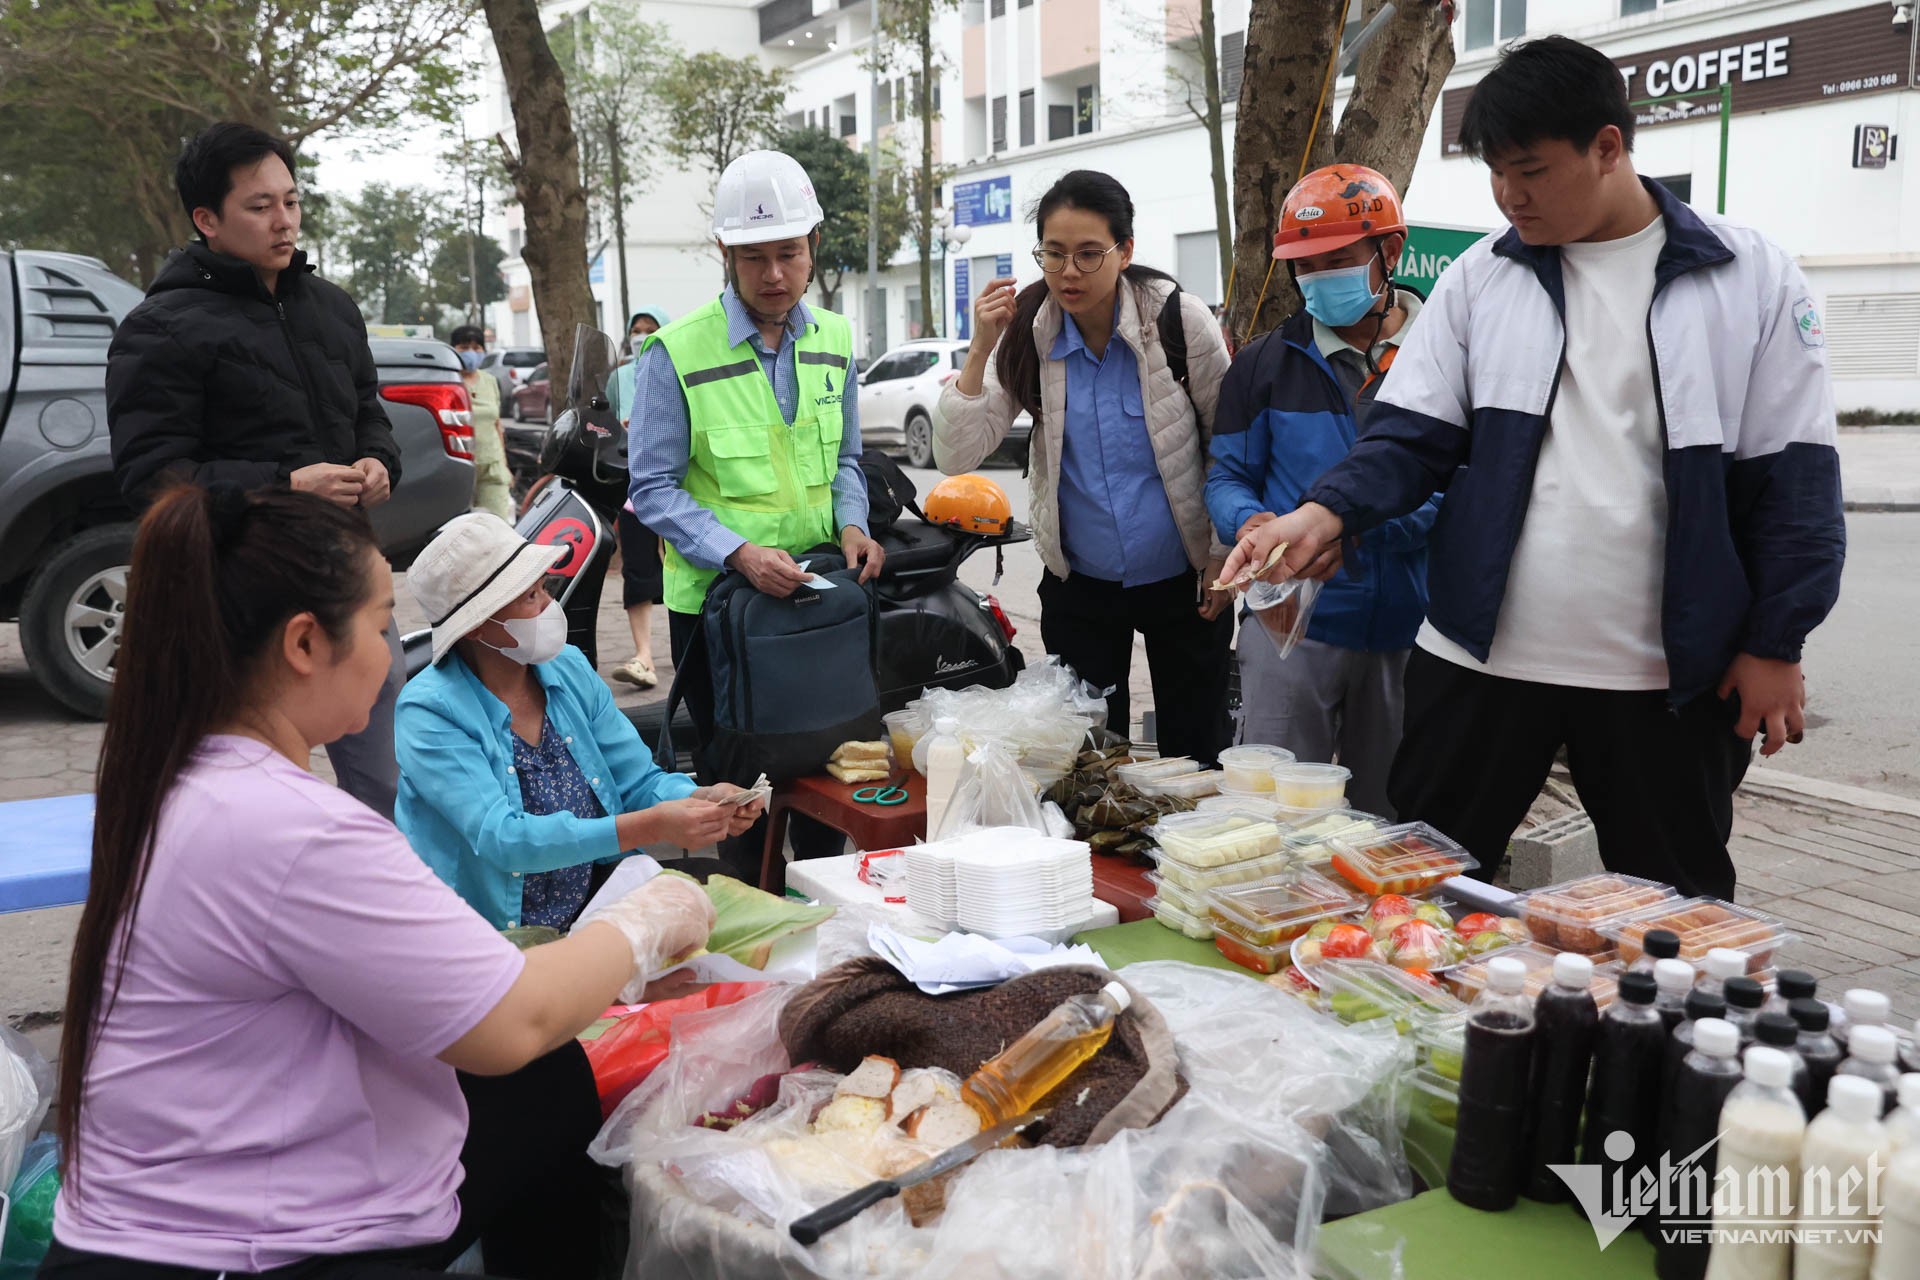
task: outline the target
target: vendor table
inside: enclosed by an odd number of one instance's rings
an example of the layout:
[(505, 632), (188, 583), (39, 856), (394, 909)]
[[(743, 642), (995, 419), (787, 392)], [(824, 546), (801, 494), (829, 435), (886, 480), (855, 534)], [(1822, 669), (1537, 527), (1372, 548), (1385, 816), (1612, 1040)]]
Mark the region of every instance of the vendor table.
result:
[(1521, 1277), (1566, 1276), (1586, 1280), (1649, 1280), (1654, 1274), (1654, 1249), (1638, 1230), (1626, 1231), (1602, 1252), (1590, 1226), (1570, 1205), (1547, 1205), (1521, 1199), (1513, 1210), (1491, 1214), (1460, 1205), (1445, 1190), (1434, 1190), (1405, 1201), (1328, 1224), (1320, 1228), (1316, 1273), (1337, 1280), (1482, 1280), (1490, 1274)]
[(1144, 903), (1155, 894), (1153, 886), (1146, 878), (1146, 869), (1122, 857), (1096, 853), (1092, 857), (1096, 896), (1118, 907), (1120, 920), (1130, 922), (1151, 918), (1151, 912)]
[(1099, 953), (1109, 969), (1117, 970), (1128, 964), (1144, 961), (1169, 960), (1257, 976), (1222, 956), (1211, 942), (1192, 939), (1165, 927), (1155, 920), (1149, 919), (1089, 930), (1075, 936), (1072, 941), (1090, 946)]
[(88, 793), (0, 803), (0, 867), (0, 913), (82, 903), (86, 898), (90, 873), (95, 796)]
[(892, 807), (854, 801), (854, 792), (879, 784), (845, 784), (825, 774), (804, 777), (775, 786), (769, 806), (769, 818), (759, 888), (777, 894), (782, 891), (781, 862), (791, 813), (803, 813), (847, 837), (856, 849), (870, 851), (902, 847), (925, 837), (927, 821), (925, 779), (911, 772), (897, 786), (909, 793), (906, 802)]
[[(787, 889), (789, 894), (797, 894), (830, 905), (858, 905), (879, 910), (890, 925), (909, 932), (924, 933), (930, 928), (903, 903), (886, 903), (880, 890), (858, 879), (860, 855), (852, 854), (836, 857), (804, 860), (790, 864), (787, 870)], [(1114, 924), (1119, 919), (1114, 907), (1097, 899), (1093, 904), (1092, 924), (1095, 931)]]

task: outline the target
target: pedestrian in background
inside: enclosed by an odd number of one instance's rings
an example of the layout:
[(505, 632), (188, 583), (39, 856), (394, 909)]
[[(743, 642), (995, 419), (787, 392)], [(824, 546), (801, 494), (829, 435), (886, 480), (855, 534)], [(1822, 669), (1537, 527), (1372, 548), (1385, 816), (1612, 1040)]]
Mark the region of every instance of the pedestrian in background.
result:
[[(664, 570), (660, 537), (638, 521), (630, 499), (623, 506), (617, 522), (617, 539), (621, 554), (623, 601), (635, 647), (634, 658), (611, 671), (611, 679), (649, 690), (658, 684), (652, 648), (653, 609), (664, 602)], [(667, 324), (669, 317), (663, 308), (648, 306), (631, 316), (624, 350), (629, 358), (614, 370), (611, 392), (613, 408), (623, 424), (630, 428), (639, 350), (646, 337)]]
[(513, 519), (512, 479), (507, 460), (498, 381), (479, 367), (486, 350), (484, 333), (478, 326), (464, 325), (454, 328), (449, 341), (461, 360), (463, 382), (468, 391), (472, 410), (474, 446), (474, 494), (471, 509), (489, 512), (511, 523)]

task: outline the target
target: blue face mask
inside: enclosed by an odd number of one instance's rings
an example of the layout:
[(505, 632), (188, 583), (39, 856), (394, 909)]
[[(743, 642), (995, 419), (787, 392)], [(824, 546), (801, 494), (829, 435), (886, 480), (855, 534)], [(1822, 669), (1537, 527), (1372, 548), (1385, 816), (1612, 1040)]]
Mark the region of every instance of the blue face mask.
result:
[(1356, 324), (1374, 308), (1377, 298), (1371, 282), (1373, 262), (1360, 265), (1300, 275), (1296, 281), (1310, 315), (1330, 328), (1339, 329)]
[(457, 353), (464, 368), (468, 370), (477, 370), (483, 358), (484, 352), (468, 350), (463, 350)]

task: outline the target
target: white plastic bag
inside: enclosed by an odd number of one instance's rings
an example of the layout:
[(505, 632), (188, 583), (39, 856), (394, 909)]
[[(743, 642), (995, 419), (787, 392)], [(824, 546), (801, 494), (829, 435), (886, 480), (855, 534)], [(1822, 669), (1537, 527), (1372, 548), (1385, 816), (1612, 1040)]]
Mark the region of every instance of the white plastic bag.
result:
[(18, 1172), (26, 1146), (38, 1132), (50, 1107), (55, 1090), (55, 1079), (51, 1066), (26, 1037), (0, 1024), (0, 1191), (10, 1186)]
[(1048, 829), (1034, 784), (1005, 747), (991, 741), (969, 755), (939, 831), (931, 834), (931, 839), (946, 839), (974, 829), (1017, 827), (1044, 833)]

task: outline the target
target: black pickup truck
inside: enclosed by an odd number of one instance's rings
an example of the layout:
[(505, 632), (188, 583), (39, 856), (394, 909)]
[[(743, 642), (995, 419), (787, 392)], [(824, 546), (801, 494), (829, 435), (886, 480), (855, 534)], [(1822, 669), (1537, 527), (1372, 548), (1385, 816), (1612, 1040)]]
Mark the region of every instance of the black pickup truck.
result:
[[(35, 678), (58, 700), (81, 715), (103, 717), (117, 650), (134, 524), (112, 475), (104, 386), (107, 351), (116, 326), (144, 295), (96, 259), (61, 253), (24, 251), (0, 252), (0, 621), (18, 621), (23, 649)], [(470, 508), (473, 487), (471, 414), (456, 355), (438, 341), (375, 338), (369, 342), (380, 374), (382, 397), (403, 457), (403, 478), (391, 501), (371, 513), (388, 555), (403, 566), (446, 520)]]

